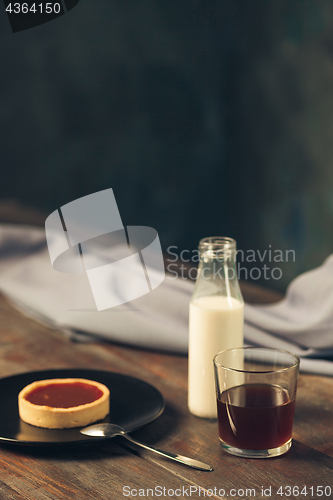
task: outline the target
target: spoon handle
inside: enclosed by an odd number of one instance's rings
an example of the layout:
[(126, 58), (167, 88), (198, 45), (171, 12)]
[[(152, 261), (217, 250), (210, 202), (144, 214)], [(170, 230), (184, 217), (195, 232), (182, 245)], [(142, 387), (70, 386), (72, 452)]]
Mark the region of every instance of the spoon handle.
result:
[(152, 451), (160, 455), (181, 463), (196, 469), (206, 471), (212, 471), (213, 469), (208, 465), (202, 462), (180, 455), (169, 452), (166, 452), (157, 448), (152, 447), (145, 444), (136, 440), (127, 434), (125, 433), (120, 435), (126, 439), (134, 444), (150, 451)]

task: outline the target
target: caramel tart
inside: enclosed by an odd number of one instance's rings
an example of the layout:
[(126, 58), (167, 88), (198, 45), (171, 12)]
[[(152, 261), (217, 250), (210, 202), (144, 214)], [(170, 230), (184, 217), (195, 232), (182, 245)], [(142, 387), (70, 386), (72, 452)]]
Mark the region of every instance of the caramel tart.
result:
[(50, 379), (33, 382), (22, 389), (18, 396), (19, 417), (26, 423), (39, 427), (54, 429), (59, 429), (85, 426), (104, 418), (109, 412), (109, 389), (104, 385), (98, 382), (85, 379), (73, 378), (67, 378), (63, 379)]

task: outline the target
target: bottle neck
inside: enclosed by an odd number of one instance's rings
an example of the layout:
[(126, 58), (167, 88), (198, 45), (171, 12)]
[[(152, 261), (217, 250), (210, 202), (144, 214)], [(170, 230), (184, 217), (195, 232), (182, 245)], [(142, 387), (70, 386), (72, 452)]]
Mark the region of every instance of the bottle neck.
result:
[(199, 268), (199, 273), (204, 274), (204, 273), (213, 274), (216, 272), (218, 277), (231, 280), (236, 278), (236, 273), (234, 272), (236, 264), (236, 241), (230, 238), (220, 237), (210, 237), (201, 240), (199, 244), (200, 259)]
[(229, 238), (206, 238), (205, 240), (201, 240), (199, 246), (200, 258), (197, 278), (192, 300), (201, 296), (214, 295), (222, 295), (235, 298), (243, 302), (238, 280), (236, 266), (236, 242)]
[(221, 280), (224, 281), (238, 281), (237, 277), (236, 266), (236, 252), (229, 252), (226, 256), (226, 254), (213, 255), (209, 252), (205, 252), (200, 254), (200, 258), (198, 272), (197, 281), (201, 279), (212, 280), (217, 282)]

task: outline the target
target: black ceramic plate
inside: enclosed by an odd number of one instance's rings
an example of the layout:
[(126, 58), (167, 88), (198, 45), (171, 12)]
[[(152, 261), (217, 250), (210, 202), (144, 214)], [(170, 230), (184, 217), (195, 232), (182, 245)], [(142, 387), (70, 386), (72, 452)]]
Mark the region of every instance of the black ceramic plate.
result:
[(110, 391), (110, 413), (102, 422), (110, 422), (120, 425), (127, 431), (133, 431), (153, 421), (164, 411), (164, 400), (160, 392), (149, 384), (138, 379), (112, 372), (81, 369), (56, 369), (58, 370), (39, 371), (20, 374), (0, 379), (0, 400), (1, 404), (0, 415), (0, 441), (17, 444), (34, 445), (45, 445), (88, 442), (104, 439), (99, 437), (95, 438), (83, 435), (79, 432), (79, 428), (55, 430), (38, 428), (25, 423), (20, 418), (18, 412), (18, 395), (22, 388), (34, 381), (53, 378), (84, 378), (97, 381), (106, 385)]

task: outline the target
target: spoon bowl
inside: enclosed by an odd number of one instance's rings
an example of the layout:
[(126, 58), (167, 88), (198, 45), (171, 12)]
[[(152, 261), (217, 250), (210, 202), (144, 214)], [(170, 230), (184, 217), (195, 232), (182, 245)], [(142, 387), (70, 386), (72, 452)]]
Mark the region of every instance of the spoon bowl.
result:
[(97, 424), (89, 426), (80, 430), (82, 434), (95, 437), (108, 437), (112, 438), (118, 435), (122, 435), (126, 433), (123, 428), (115, 424), (107, 423), (102, 424)]

